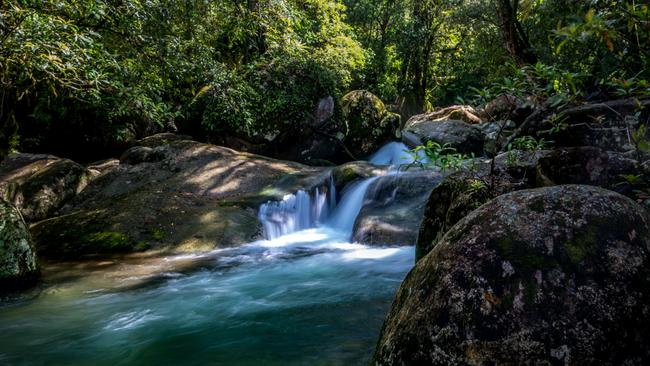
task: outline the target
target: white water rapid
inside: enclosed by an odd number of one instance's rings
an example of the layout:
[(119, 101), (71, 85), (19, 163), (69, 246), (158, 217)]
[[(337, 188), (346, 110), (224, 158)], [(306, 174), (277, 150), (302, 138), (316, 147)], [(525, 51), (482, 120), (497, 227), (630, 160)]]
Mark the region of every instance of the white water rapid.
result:
[(412, 155), (407, 152), (409, 150), (407, 146), (400, 142), (390, 142), (381, 148), (367, 159), (369, 162), (376, 165), (388, 165), (395, 166), (413, 163), (414, 160)]
[(265, 238), (270, 240), (299, 231), (316, 227), (323, 223), (329, 216), (336, 205), (336, 192), (333, 180), (330, 176), (328, 187), (322, 192), (322, 188), (316, 188), (312, 194), (305, 191), (301, 190), (294, 194), (289, 194), (284, 197), (282, 201), (270, 202), (261, 205), (258, 214), (258, 218), (262, 224)]

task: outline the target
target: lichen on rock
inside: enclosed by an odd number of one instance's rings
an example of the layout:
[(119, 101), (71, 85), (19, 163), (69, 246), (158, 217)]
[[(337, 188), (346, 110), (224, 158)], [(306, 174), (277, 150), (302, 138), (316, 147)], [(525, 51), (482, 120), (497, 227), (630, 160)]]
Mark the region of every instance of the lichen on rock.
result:
[(628, 198), (614, 192), (593, 186), (566, 185), (512, 192), (497, 198), (474, 211), (451, 228), (409, 274), (401, 286), (385, 323), (374, 357), (374, 364), (389, 365), (429, 364), (433, 365), (534, 364), (603, 365), (642, 365), (650, 362), (650, 352), (644, 339), (650, 331), (650, 216), (646, 210)]

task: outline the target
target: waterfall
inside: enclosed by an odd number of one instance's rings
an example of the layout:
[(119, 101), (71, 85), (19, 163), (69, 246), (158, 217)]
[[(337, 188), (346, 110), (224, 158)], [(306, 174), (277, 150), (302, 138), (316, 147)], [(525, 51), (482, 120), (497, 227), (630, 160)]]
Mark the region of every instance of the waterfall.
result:
[[(400, 142), (390, 142), (381, 148), (368, 159), (369, 162), (376, 165), (389, 165), (395, 168), (399, 168), (400, 165), (406, 165), (414, 163), (415, 160), (413, 156), (409, 151), (410, 149), (404, 144)], [(420, 162), (426, 162), (427, 160), (426, 156), (423, 151), (418, 151), (418, 157)]]
[(299, 231), (319, 226), (328, 218), (336, 205), (336, 192), (332, 177), (330, 177), (329, 184), (323, 191), (322, 187), (316, 188), (312, 194), (302, 190), (300, 190), (294, 194), (285, 195), (281, 201), (269, 202), (262, 204), (259, 210), (258, 217), (263, 226), (264, 237), (270, 240)]
[(409, 150), (407, 146), (400, 142), (392, 142), (385, 145), (372, 155), (368, 160), (371, 163), (377, 165), (398, 165), (409, 164), (414, 161), (412, 155), (407, 152)]
[(332, 216), (328, 222), (328, 226), (338, 229), (351, 235), (355, 221), (363, 205), (366, 192), (368, 188), (378, 177), (372, 177), (352, 184), (344, 193)]
[[(263, 226), (265, 239), (270, 240), (299, 231), (322, 226), (327, 226), (343, 233), (351, 235), (355, 221), (363, 205), (366, 192), (368, 188), (378, 177), (372, 177), (351, 184), (344, 192), (337, 205), (336, 191), (333, 179), (331, 176), (328, 185), (316, 188), (311, 193), (301, 190), (294, 194), (288, 194), (280, 201), (272, 202), (270, 201), (260, 206), (258, 217)], [(369, 162), (378, 165), (389, 165), (393, 167), (388, 175), (399, 175), (399, 165), (414, 163), (413, 156), (407, 152), (408, 148), (403, 143), (392, 142), (387, 144), (370, 157)]]

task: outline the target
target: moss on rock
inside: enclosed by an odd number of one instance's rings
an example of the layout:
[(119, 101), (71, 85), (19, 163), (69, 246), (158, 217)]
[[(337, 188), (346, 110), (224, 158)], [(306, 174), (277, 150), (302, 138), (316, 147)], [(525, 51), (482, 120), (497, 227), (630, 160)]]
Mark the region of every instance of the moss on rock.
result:
[(368, 156), (377, 150), (385, 143), (395, 138), (399, 132), (401, 119), (399, 115), (388, 111), (383, 103), (378, 97), (366, 90), (357, 90), (349, 93), (342, 98), (341, 104), (344, 117), (347, 122), (347, 133), (345, 134), (344, 143), (353, 154), (359, 158)]
[(0, 200), (0, 292), (26, 287), (33, 284), (38, 277), (39, 273), (39, 268), (35, 253), (32, 247), (30, 235), (27, 226), (24, 221), (18, 210), (3, 200)]
[(438, 241), (433, 250), (418, 262), (401, 286), (383, 329), (374, 357), (374, 364), (385, 365), (403, 364), (462, 365), (506, 364), (641, 365), (650, 363), (650, 351), (645, 344), (645, 335), (650, 332), (650, 216), (646, 210), (630, 199), (614, 192), (591, 186), (565, 185), (508, 193), (488, 202), (458, 222)]

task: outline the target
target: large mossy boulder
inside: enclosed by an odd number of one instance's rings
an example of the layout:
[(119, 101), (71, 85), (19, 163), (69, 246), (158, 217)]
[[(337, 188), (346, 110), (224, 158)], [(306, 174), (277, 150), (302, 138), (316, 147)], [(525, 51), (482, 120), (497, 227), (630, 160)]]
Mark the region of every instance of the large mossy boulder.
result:
[(50, 155), (28, 154), (13, 154), (6, 158), (0, 165), (0, 196), (15, 205), (21, 212), (27, 222), (34, 222), (50, 217), (66, 203), (84, 189), (93, 175), (88, 169), (70, 160), (58, 158)]
[(35, 253), (32, 247), (30, 234), (27, 226), (18, 210), (8, 203), (0, 199), (0, 293), (17, 289), (24, 288), (31, 285), (37, 280), (39, 273), (39, 269)]
[(383, 328), (373, 361), (377, 365), (512, 365), (516, 364), (545, 365), (644, 365), (650, 363), (650, 352), (646, 338), (650, 331), (650, 217), (647, 211), (628, 198), (611, 191), (592, 186), (566, 185), (514, 192), (499, 197), (477, 209), (451, 228), (428, 255), (418, 262), (401, 286)]
[(387, 110), (385, 105), (378, 97), (366, 90), (357, 90), (349, 93), (342, 98), (341, 105), (344, 117), (347, 122), (347, 132), (343, 141), (345, 145), (355, 157), (360, 158), (366, 157), (378, 150), (384, 144), (395, 138), (399, 131), (400, 127), (400, 116)]
[(402, 139), (406, 145), (412, 148), (423, 145), (430, 141), (443, 145), (447, 145), (461, 153), (482, 156), (484, 153), (485, 134), (481, 129), (474, 125), (458, 120), (444, 120), (440, 121), (427, 119), (425, 115), (411, 117), (407, 123), (402, 134)]
[(91, 181), (85, 189), (66, 204), (60, 211), (60, 215), (31, 225), (34, 242), (39, 254), (46, 258), (63, 259), (104, 256), (117, 253), (126, 253), (153, 249), (174, 252), (191, 252), (208, 251), (218, 247), (229, 247), (253, 241), (261, 235), (257, 214), (258, 205), (269, 200), (275, 200), (301, 189), (308, 189), (326, 181), (328, 169), (309, 167), (297, 163), (281, 161), (217, 146), (182, 139), (152, 138), (147, 140), (146, 150), (134, 148), (125, 158), (124, 162), (112, 167)]

